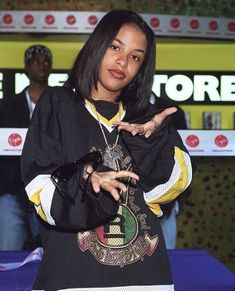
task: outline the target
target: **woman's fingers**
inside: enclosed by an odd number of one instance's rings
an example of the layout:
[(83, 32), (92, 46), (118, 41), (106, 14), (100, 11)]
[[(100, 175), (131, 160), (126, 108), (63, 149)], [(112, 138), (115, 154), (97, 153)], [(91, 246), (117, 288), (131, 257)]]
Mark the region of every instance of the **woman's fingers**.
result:
[(157, 124), (161, 125), (161, 124), (167, 116), (168, 116), (176, 112), (177, 110), (177, 108), (175, 107), (172, 107), (165, 109), (161, 112), (156, 114), (152, 119), (152, 121), (156, 122)]
[(90, 182), (95, 193), (99, 193), (100, 191), (100, 182), (98, 177), (93, 173), (90, 178)]
[(96, 193), (99, 193), (101, 189), (101, 188), (106, 191), (110, 193), (117, 202), (120, 198), (119, 190), (126, 191), (128, 191), (127, 190), (126, 186), (122, 183), (114, 179), (109, 181), (110, 182), (101, 182), (96, 178), (98, 177), (91, 177), (91, 182), (93, 189)]
[(142, 135), (144, 135), (146, 130), (144, 126), (145, 125), (139, 124), (125, 122), (119, 121), (117, 122), (116, 122), (112, 125), (118, 126), (118, 130), (121, 131), (119, 130), (124, 130), (132, 134), (133, 136), (137, 134)]
[(113, 125), (118, 127), (118, 131), (123, 130), (124, 130), (131, 133), (135, 130), (138, 125), (137, 124), (120, 121), (116, 121), (118, 122), (113, 123)]
[(139, 176), (136, 174), (132, 172), (128, 171), (127, 171), (121, 170), (123, 171), (116, 172), (116, 176), (115, 179), (125, 178), (125, 177), (134, 179), (138, 181), (139, 181)]
[(139, 176), (132, 172), (123, 170), (118, 172), (114, 171), (104, 172), (93, 172), (90, 177), (90, 182), (94, 191), (97, 193), (102, 189), (108, 192), (113, 196), (115, 200), (119, 200), (120, 196), (119, 192), (120, 190), (125, 192), (127, 189), (126, 185), (117, 179), (126, 178), (128, 178), (136, 180), (139, 180)]
[(131, 123), (120, 121), (113, 123), (114, 126), (117, 126), (119, 131), (124, 130), (130, 133), (134, 136), (138, 134), (139, 135), (143, 135), (147, 138), (160, 126), (167, 116), (171, 115), (177, 111), (177, 107), (170, 107), (155, 115), (152, 119), (147, 122), (143, 124), (139, 124)]
[(120, 190), (126, 192), (127, 190), (127, 188), (123, 183), (116, 180), (114, 180), (110, 183), (104, 183), (103, 187), (102, 188), (110, 193), (117, 202), (120, 198)]
[(143, 135), (146, 133), (146, 129), (144, 125), (136, 125), (132, 132), (131, 132), (134, 137), (136, 134)]
[(89, 176), (93, 171), (93, 167), (90, 165), (88, 165), (84, 167), (83, 176), (83, 177), (86, 181), (89, 177)]

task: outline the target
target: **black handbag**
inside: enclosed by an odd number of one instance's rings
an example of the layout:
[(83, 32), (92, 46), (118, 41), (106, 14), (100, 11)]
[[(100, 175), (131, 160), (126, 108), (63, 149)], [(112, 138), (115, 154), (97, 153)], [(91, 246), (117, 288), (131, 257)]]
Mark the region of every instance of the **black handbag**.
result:
[(55, 219), (57, 226), (80, 230), (87, 230), (103, 224), (114, 218), (118, 210), (119, 204), (109, 193), (103, 190), (98, 193), (94, 192), (89, 182), (89, 177), (86, 181), (81, 177), (84, 169), (85, 165), (90, 164), (93, 168), (93, 170), (97, 170), (99, 167), (102, 172), (102, 155), (98, 150), (87, 154), (78, 160), (63, 165), (56, 168), (51, 174), (51, 179), (57, 189), (53, 198), (55, 207), (52, 207), (52, 215)]

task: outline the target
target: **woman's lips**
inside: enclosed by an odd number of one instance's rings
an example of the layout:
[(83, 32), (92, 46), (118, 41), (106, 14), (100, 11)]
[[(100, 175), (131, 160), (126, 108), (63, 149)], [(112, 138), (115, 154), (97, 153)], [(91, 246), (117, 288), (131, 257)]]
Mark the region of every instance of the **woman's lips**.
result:
[(117, 79), (121, 79), (120, 80), (125, 78), (126, 76), (122, 71), (114, 69), (111, 69), (109, 70), (112, 76)]

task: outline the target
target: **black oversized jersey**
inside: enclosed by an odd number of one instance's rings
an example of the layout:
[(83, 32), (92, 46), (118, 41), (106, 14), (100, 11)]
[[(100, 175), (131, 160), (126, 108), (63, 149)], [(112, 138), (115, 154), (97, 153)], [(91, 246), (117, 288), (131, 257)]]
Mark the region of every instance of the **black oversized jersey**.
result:
[[(47, 90), (40, 99), (35, 109), (31, 125), (28, 131), (22, 155), (22, 173), (29, 199), (34, 203), (36, 210), (42, 221), (43, 228), (44, 256), (34, 286), (34, 290), (63, 290), (142, 291), (156, 290), (167, 291), (174, 290), (169, 263), (162, 232), (158, 218), (162, 213), (160, 205), (173, 200), (178, 195), (189, 185), (192, 176), (190, 159), (176, 130), (172, 128), (168, 121), (152, 136), (148, 140), (142, 136), (133, 136), (127, 133), (118, 133), (117, 128), (111, 125), (115, 121), (128, 119), (128, 114), (122, 104), (115, 104), (105, 101), (83, 102), (65, 88), (55, 87)], [(104, 190), (97, 194), (93, 193), (91, 187), (85, 188), (81, 176), (82, 167), (74, 178), (60, 186), (67, 195), (62, 195), (50, 178), (51, 172), (59, 166), (78, 159), (91, 151), (100, 151), (103, 157), (103, 166), (116, 170), (126, 170), (136, 172), (140, 177), (140, 182), (135, 183), (126, 179), (127, 191), (120, 193), (120, 201), (116, 202)], [(109, 149), (118, 142), (110, 154)], [(153, 113), (150, 106), (147, 113)]]

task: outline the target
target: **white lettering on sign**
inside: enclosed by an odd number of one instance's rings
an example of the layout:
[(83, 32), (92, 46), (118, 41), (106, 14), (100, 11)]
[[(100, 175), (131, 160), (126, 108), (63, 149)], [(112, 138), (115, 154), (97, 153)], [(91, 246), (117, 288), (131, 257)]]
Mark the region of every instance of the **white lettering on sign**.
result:
[[(16, 73), (15, 76), (15, 93), (17, 94), (21, 92), (25, 87), (29, 85), (29, 80), (25, 73)], [(68, 74), (64, 73), (51, 73), (49, 77), (48, 82), (49, 86), (62, 86), (64, 83), (68, 76)]]
[(225, 76), (221, 76), (221, 100), (224, 101), (234, 101), (235, 99), (235, 76), (231, 76), (223, 75)]
[(194, 101), (199, 102), (205, 101), (207, 95), (211, 102), (228, 102), (235, 101), (235, 75), (222, 75), (219, 79), (215, 76), (211, 75), (195, 75), (192, 80), (191, 78), (185, 75), (181, 74), (174, 75), (170, 77), (166, 74), (158, 75), (154, 75), (154, 81), (153, 85), (152, 90), (159, 98), (162, 94), (162, 87), (165, 86), (165, 92), (169, 98), (175, 101), (185, 101), (192, 97)]

